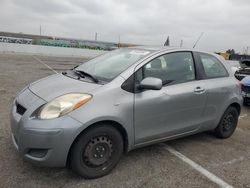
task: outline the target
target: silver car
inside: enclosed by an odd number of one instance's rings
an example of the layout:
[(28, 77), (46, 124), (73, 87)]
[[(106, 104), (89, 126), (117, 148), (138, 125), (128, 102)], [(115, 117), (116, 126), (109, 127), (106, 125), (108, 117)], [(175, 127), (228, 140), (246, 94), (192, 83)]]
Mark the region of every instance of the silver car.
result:
[(218, 138), (227, 138), (232, 135), (237, 125), (242, 103), (241, 88), (230, 69), (220, 56), (195, 50), (157, 47), (135, 47), (133, 48), (124, 48), (112, 51), (82, 64), (71, 70), (39, 80), (29, 85), (20, 92), (14, 101), (11, 113), (11, 126), (13, 143), (21, 155), (27, 160), (37, 165), (52, 167), (71, 166), (75, 172), (86, 178), (95, 178), (108, 174), (117, 164), (123, 153), (144, 146), (206, 131), (213, 131)]

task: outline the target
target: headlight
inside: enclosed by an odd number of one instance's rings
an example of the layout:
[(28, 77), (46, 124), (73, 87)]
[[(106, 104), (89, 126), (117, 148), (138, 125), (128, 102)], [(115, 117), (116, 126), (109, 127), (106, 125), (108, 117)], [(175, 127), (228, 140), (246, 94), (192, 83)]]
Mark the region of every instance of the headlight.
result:
[(42, 107), (38, 115), (39, 118), (42, 119), (51, 119), (59, 117), (64, 115), (78, 108), (88, 102), (92, 97), (92, 96), (88, 94), (74, 93), (70, 93), (72, 94), (67, 94), (56, 98)]

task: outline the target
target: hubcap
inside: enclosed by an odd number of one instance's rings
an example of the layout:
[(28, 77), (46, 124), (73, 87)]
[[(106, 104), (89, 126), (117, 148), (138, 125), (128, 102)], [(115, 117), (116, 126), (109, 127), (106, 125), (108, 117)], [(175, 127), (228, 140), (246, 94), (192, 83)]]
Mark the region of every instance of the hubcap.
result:
[(229, 131), (233, 128), (234, 124), (234, 118), (232, 114), (231, 113), (227, 115), (223, 120), (223, 131)]
[(113, 152), (112, 147), (112, 141), (106, 136), (100, 136), (92, 139), (91, 140), (87, 145), (85, 151), (83, 155), (83, 159), (84, 163), (88, 165), (93, 167), (100, 166), (108, 161), (111, 156), (112, 152)]

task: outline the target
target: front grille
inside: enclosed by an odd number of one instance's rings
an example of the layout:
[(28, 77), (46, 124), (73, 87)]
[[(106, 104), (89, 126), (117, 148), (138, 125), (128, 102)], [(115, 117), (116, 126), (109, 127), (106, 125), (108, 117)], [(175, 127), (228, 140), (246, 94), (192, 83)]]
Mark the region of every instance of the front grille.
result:
[(242, 91), (247, 92), (245, 93), (250, 93), (250, 86), (246, 86), (242, 85)]
[(25, 113), (26, 109), (26, 108), (21, 105), (17, 103), (16, 104), (16, 112), (21, 115), (23, 115)]

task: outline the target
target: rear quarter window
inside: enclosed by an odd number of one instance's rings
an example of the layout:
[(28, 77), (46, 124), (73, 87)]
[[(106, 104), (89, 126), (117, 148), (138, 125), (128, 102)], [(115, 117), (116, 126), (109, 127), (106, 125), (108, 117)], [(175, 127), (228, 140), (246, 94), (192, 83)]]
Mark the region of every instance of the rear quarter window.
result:
[(213, 78), (226, 77), (228, 76), (228, 72), (227, 71), (221, 62), (215, 57), (211, 55), (207, 54), (201, 54), (203, 53), (199, 54), (202, 66), (203, 66), (205, 75), (208, 78)]

